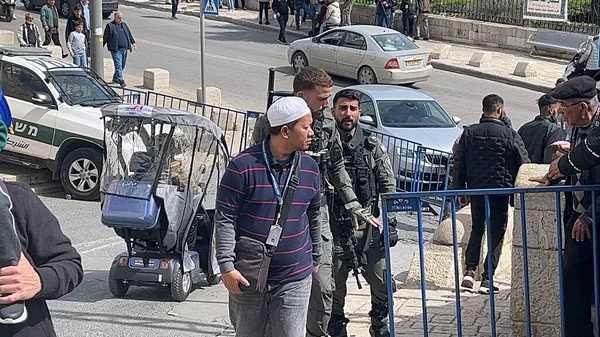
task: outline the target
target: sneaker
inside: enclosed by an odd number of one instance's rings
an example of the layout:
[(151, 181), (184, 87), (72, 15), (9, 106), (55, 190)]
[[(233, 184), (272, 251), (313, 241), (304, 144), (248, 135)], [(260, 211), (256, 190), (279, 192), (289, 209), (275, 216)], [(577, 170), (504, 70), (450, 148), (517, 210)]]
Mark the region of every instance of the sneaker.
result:
[(265, 23), (265, 25), (270, 25), (270, 21), (269, 23), (268, 19)]
[(277, 39), (277, 43), (278, 42), (281, 44), (285, 45), (286, 44), (285, 41), (283, 41), (279, 39)]
[(23, 301), (10, 304), (0, 304), (0, 324), (18, 324), (24, 322), (28, 316), (26, 308)]
[(120, 87), (123, 88), (125, 88), (126, 87), (126, 83), (123, 81), (120, 82)]
[(473, 289), (474, 281), (474, 277), (475, 275), (473, 270), (467, 270), (464, 275), (461, 283), (461, 287), (466, 289), (471, 290)]
[[(481, 294), (489, 294), (490, 288), (490, 283), (488, 279), (483, 279), (480, 285), (478, 292)], [(500, 289), (492, 285), (494, 293), (498, 293)]]
[(259, 25), (262, 25), (264, 23), (261, 21), (259, 21)]

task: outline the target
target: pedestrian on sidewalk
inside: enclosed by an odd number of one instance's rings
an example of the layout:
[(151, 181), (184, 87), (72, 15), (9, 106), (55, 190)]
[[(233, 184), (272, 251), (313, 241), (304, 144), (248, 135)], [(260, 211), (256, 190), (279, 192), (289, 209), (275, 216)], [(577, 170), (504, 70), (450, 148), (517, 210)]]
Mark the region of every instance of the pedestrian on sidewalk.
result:
[(73, 63), (79, 66), (83, 67), (87, 67), (86, 42), (86, 36), (83, 32), (84, 26), (84, 22), (80, 21), (76, 23), (75, 29), (77, 29), (71, 33), (68, 38), (67, 47), (71, 56), (73, 59)]
[[(333, 264), (334, 268), (335, 288), (333, 295), (332, 315), (328, 328), (329, 337), (347, 337), (346, 327), (349, 322), (344, 313), (345, 299), (347, 292), (346, 284), (350, 272), (360, 271), (370, 286), (371, 308), (369, 315), (371, 323), (369, 329), (371, 337), (389, 337), (388, 320), (388, 295), (386, 283), (383, 277), (386, 264), (383, 237), (381, 229), (363, 221), (355, 221), (351, 213), (345, 209), (344, 203), (337, 192), (327, 195), (331, 207), (329, 216), (333, 237), (334, 253)], [(396, 192), (396, 181), (390, 159), (382, 143), (368, 131), (363, 128), (357, 123), (362, 112), (360, 108), (360, 94), (353, 90), (345, 89), (335, 94), (332, 112), (341, 138), (346, 166), (359, 201), (364, 208), (373, 210), (373, 215), (378, 216), (380, 212), (378, 201), (381, 193)], [(389, 233), (391, 247), (395, 246), (399, 239), (394, 220), (390, 221)]]
[(266, 113), (271, 127), (269, 136), (263, 141), (243, 151), (230, 161), (218, 187), (215, 221), (217, 259), (225, 286), (229, 292), (229, 316), (237, 337), (267, 337), (267, 325), (273, 337), (296, 337), (303, 336), (306, 323), (313, 273), (317, 272), (322, 250), (320, 219), (320, 181), (317, 163), (303, 151), (307, 150), (313, 136), (311, 111), (304, 99), (297, 97), (284, 97), (275, 102)]
[(107, 45), (108, 49), (111, 53), (114, 65), (115, 71), (111, 82), (119, 84), (123, 89), (126, 85), (123, 76), (123, 71), (125, 68), (128, 51), (137, 50), (137, 46), (134, 38), (127, 24), (123, 20), (123, 15), (120, 11), (114, 12), (114, 20), (108, 23), (105, 28), (103, 38), (103, 45)]
[(176, 20), (177, 18), (176, 16), (178, 9), (179, 0), (172, 0), (171, 3), (171, 11), (172, 17), (171, 15), (171, 20)]
[(416, 34), (415, 39), (418, 40), (422, 38), (424, 40), (429, 40), (430, 36), (429, 31), (428, 19), (430, 11), (430, 0), (412, 0), (419, 2), (419, 11), (417, 16), (416, 27)]
[[(82, 33), (86, 36), (86, 40), (87, 40), (88, 32), (86, 28), (87, 24), (83, 15), (83, 9), (81, 5), (77, 4), (74, 7), (70, 17), (67, 19), (65, 35), (66, 39), (68, 40), (72, 32), (74, 32), (78, 23), (81, 22), (83, 23), (83, 29)], [(88, 41), (85, 42), (87, 46)]]
[(598, 65), (598, 36), (594, 36), (593, 38), (590, 37), (587, 42), (586, 48), (579, 60), (579, 64), (584, 66), (584, 70), (582, 75), (592, 77), (596, 82), (600, 81), (600, 68)]
[(381, 27), (388, 28), (391, 26), (390, 22), (391, 12), (391, 0), (377, 0), (376, 5), (376, 25)]
[(539, 115), (533, 120), (523, 125), (517, 132), (522, 138), (528, 153), (531, 163), (542, 164), (548, 164), (552, 161), (551, 157), (545, 159), (545, 155), (547, 147), (558, 141), (565, 140), (565, 136), (562, 129), (557, 123), (558, 112), (560, 105), (551, 95), (546, 94), (538, 99)]
[[(529, 162), (528, 154), (522, 139), (516, 131), (507, 127), (500, 119), (503, 114), (504, 102), (500, 96), (493, 94), (485, 96), (482, 103), (484, 114), (479, 123), (471, 126), (465, 126), (458, 143), (455, 147), (453, 174), (453, 188), (457, 190), (470, 189), (480, 189), (513, 188), (520, 165)], [(472, 229), (466, 251), (466, 270), (460, 287), (469, 290), (473, 290), (475, 278), (475, 273), (480, 261), (481, 247), (484, 231), (490, 235), (486, 228), (486, 208), (485, 197), (483, 196), (460, 197), (459, 201), (462, 206), (471, 205)], [(502, 251), (502, 247), (508, 219), (508, 205), (513, 196), (503, 195), (493, 195), (489, 197), (492, 251), (492, 276), (496, 269)], [(487, 294), (491, 291), (497, 292), (499, 290), (489, 281), (488, 260), (487, 254), (483, 267), (482, 280), (478, 290), (481, 294)]]
[(403, 27), (402, 31), (404, 35), (412, 38), (414, 35), (414, 25), (416, 18), (416, 14), (418, 11), (418, 0), (402, 0), (400, 7), (402, 12), (402, 23)]
[(40, 30), (34, 22), (34, 18), (33, 14), (29, 12), (25, 14), (25, 22), (18, 28), (17, 33), (17, 39), (21, 47), (42, 47), (42, 40)]
[(43, 28), (45, 32), (45, 40), (43, 46), (49, 45), (52, 41), (56, 46), (60, 46), (62, 51), (62, 57), (65, 58), (69, 55), (65, 53), (60, 41), (59, 30), (59, 16), (57, 8), (55, 6), (55, 0), (48, 0), (47, 4), (42, 7), (40, 11), (40, 20)]
[(279, 35), (277, 41), (282, 44), (287, 44), (285, 33), (286, 28), (289, 17), (289, 5), (287, 0), (273, 0), (272, 7), (273, 12), (274, 12), (280, 27)]
[(269, 0), (259, 0), (259, 24), (262, 25), (263, 23), (263, 15), (264, 13), (265, 23), (266, 25), (270, 25), (269, 18)]

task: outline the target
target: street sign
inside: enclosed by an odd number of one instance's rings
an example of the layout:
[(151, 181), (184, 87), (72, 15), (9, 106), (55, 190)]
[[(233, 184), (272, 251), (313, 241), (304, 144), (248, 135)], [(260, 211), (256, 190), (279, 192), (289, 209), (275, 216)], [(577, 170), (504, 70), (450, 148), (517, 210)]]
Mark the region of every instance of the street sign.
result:
[[(397, 212), (416, 212), (419, 207), (419, 200), (415, 197), (411, 197), (413, 198), (387, 200), (387, 208), (388, 212), (392, 213)], [(421, 201), (421, 212), (427, 213), (430, 212), (434, 212), (430, 205), (426, 202)]]
[(220, 0), (203, 0), (204, 6), (204, 14), (207, 15), (219, 15), (219, 10)]

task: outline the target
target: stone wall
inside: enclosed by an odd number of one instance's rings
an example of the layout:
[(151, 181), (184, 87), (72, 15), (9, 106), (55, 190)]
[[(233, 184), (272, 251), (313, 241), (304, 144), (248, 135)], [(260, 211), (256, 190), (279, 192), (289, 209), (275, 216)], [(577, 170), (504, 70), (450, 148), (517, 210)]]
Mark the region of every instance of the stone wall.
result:
[[(558, 267), (557, 234), (555, 215), (555, 193), (530, 193), (525, 196), (526, 211), (525, 209), (528, 262), (529, 287), (531, 308), (530, 315), (532, 326), (532, 336), (547, 337), (560, 336), (560, 317)], [(512, 336), (526, 336), (524, 287), (523, 280), (523, 247), (520, 200), (516, 195), (515, 202), (515, 208), (512, 255), (512, 267), (511, 302), (510, 306), (512, 330)], [(516, 183), (517, 188), (533, 187), (540, 184), (528, 181), (529, 177), (542, 176), (547, 172), (548, 165), (530, 164), (524, 164), (519, 171)], [(564, 206), (564, 200), (560, 203)]]

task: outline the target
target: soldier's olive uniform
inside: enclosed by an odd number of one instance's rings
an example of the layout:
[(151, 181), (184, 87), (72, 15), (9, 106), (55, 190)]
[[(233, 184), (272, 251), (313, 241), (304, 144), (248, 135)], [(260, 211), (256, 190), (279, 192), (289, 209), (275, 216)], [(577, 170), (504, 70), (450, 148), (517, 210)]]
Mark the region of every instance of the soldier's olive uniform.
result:
[[(365, 223), (359, 223), (359, 228), (353, 231), (354, 225), (351, 213), (344, 209), (343, 203), (336, 194), (333, 199), (330, 216), (334, 240), (334, 258), (335, 286), (332, 316), (329, 327), (329, 332), (333, 337), (346, 336), (346, 325), (348, 321), (344, 315), (345, 297), (347, 293), (346, 284), (350, 272), (353, 273), (352, 262), (348, 260), (351, 247), (348, 243), (348, 236), (354, 235), (356, 257), (366, 279), (370, 286), (372, 308), (369, 314), (371, 321), (371, 336), (389, 336), (389, 331), (387, 327), (387, 316), (388, 312), (386, 283), (383, 279), (383, 271), (385, 267), (385, 254), (382, 242), (380, 229)], [(371, 209), (374, 216), (379, 216), (378, 199), (380, 193), (395, 192), (396, 182), (390, 160), (382, 143), (366, 131), (357, 126), (353, 135), (341, 132), (346, 169), (352, 179), (354, 188), (359, 201), (365, 209)]]
[[(335, 121), (328, 109), (322, 112), (313, 113), (313, 130), (315, 134), (313, 138), (313, 143), (318, 142), (319, 153), (305, 152), (314, 158), (319, 165), (321, 176), (321, 194), (322, 202), (321, 213), (322, 229), (321, 227), (323, 252), (317, 273), (313, 278), (307, 322), (307, 336), (314, 337), (327, 336), (327, 329), (331, 315), (334, 283), (333, 278), (333, 242), (329, 221), (329, 215), (325, 191), (334, 188), (346, 204), (358, 200), (352, 188), (352, 183), (348, 174), (345, 169), (341, 143)], [(270, 132), (270, 126), (266, 114), (257, 119), (252, 136), (253, 144), (263, 141)]]

